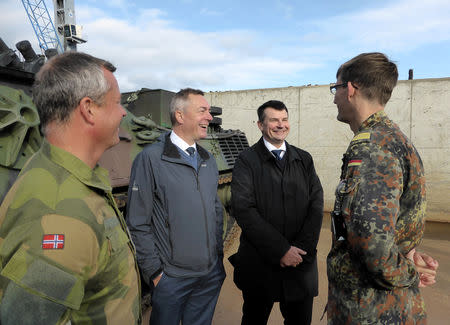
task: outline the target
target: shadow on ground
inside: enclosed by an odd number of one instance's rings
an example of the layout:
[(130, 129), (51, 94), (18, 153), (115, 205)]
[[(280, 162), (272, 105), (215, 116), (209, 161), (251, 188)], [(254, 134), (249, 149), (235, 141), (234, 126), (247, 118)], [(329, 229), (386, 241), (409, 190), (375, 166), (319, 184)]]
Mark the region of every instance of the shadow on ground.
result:
[[(427, 307), (429, 325), (438, 325), (449, 324), (450, 314), (450, 224), (436, 223), (427, 223), (427, 226), (423, 242), (419, 249), (438, 259), (440, 265), (437, 280), (437, 284), (431, 287), (422, 289), (423, 296)], [(242, 299), (241, 293), (235, 286), (232, 280), (232, 275), (233, 269), (227, 259), (231, 255), (236, 252), (239, 244), (239, 229), (237, 228), (234, 234), (233, 239), (229, 241), (225, 247), (225, 259), (224, 263), (227, 274), (219, 299), (213, 321), (213, 325), (229, 325), (240, 324), (241, 315)], [(315, 325), (326, 324), (326, 316), (320, 321), (326, 303), (327, 297), (326, 258), (331, 245), (331, 239), (330, 226), (328, 214), (325, 214), (318, 249), (319, 283), (319, 296), (314, 299), (313, 319), (312, 324)], [(273, 308), (268, 324), (271, 325), (278, 325), (284, 323), (277, 304)]]

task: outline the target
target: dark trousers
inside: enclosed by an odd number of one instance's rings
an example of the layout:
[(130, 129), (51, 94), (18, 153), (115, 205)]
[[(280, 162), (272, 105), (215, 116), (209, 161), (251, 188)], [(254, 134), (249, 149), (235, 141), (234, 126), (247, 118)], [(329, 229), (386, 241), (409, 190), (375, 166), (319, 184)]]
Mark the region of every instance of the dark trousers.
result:
[[(244, 301), (243, 308), (243, 315), (241, 325), (266, 325), (274, 303), (274, 299), (258, 294), (243, 291), (243, 297)], [(284, 318), (284, 325), (310, 325), (312, 316), (313, 297), (307, 297), (302, 300), (296, 301), (285, 301), (283, 297), (280, 300), (280, 309), (281, 313)]]
[(180, 321), (185, 325), (210, 325), (212, 320), (219, 293), (225, 277), (223, 262), (219, 259), (211, 272), (204, 276), (193, 278), (175, 278), (164, 274), (158, 284), (154, 289), (152, 296), (152, 307), (150, 321), (150, 325), (179, 325)]

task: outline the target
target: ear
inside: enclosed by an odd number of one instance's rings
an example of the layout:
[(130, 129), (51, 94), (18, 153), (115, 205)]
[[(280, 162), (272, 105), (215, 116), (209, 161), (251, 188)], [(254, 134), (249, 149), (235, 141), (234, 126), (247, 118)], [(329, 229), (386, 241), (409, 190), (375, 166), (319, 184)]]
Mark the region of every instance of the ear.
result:
[(182, 124), (184, 123), (184, 119), (183, 112), (182, 110), (176, 110), (175, 113), (175, 118), (178, 124)]
[(94, 124), (95, 118), (95, 112), (96, 106), (92, 99), (88, 97), (85, 97), (81, 99), (81, 100), (78, 107), (79, 107), (80, 113), (83, 118), (86, 122), (90, 124)]
[(263, 126), (262, 122), (258, 120), (257, 123), (257, 125), (261, 132), (262, 130), (263, 132)]
[(347, 84), (347, 89), (348, 93), (347, 95), (349, 100), (351, 100), (349, 99), (355, 95), (355, 93), (356, 89), (350, 81), (349, 80)]

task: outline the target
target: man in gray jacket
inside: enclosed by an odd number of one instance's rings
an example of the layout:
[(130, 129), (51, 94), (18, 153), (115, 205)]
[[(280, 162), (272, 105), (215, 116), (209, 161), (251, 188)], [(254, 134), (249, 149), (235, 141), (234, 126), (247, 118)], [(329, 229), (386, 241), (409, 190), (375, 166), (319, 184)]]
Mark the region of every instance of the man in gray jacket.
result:
[(223, 265), (222, 218), (222, 205), (217, 195), (218, 171), (215, 160), (211, 154), (195, 142), (206, 137), (209, 123), (212, 119), (210, 112), (210, 106), (200, 90), (186, 88), (178, 92), (173, 98), (170, 105), (170, 114), (173, 127), (172, 131), (161, 136), (157, 142), (145, 148), (136, 158), (133, 164), (128, 195), (127, 222), (136, 248), (138, 261), (144, 281), (154, 288), (152, 296), (152, 309), (150, 321), (151, 325), (179, 325), (180, 321), (184, 324), (195, 325), (211, 324), (214, 311), (225, 274)]

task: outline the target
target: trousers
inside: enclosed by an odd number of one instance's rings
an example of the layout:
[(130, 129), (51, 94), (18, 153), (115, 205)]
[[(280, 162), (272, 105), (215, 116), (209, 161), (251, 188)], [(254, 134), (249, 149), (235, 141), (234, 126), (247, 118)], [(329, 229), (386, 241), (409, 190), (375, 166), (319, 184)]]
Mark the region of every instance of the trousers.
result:
[(220, 258), (210, 272), (202, 277), (190, 278), (175, 278), (164, 274), (155, 288), (152, 295), (152, 307), (150, 321), (150, 325), (179, 325), (181, 323), (185, 325), (211, 325), (215, 308), (223, 282), (225, 278), (225, 274), (223, 262)]
[[(266, 325), (275, 301), (270, 297), (246, 291), (243, 291), (243, 297), (244, 301), (243, 308), (243, 313), (241, 325)], [(280, 302), (280, 310), (283, 317), (285, 325), (310, 325), (312, 317), (313, 297), (306, 297), (302, 300), (296, 301), (285, 301), (282, 295)]]

